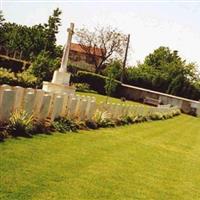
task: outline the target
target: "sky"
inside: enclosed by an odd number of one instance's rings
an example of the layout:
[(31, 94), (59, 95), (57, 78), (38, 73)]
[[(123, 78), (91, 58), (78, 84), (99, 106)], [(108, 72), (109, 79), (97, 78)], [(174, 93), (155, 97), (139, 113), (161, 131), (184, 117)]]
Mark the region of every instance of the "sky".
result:
[(76, 28), (80, 28), (84, 26), (91, 29), (98, 25), (108, 26), (109, 25), (116, 27), (125, 34), (130, 34), (130, 48), (128, 58), (129, 65), (134, 65), (138, 61), (142, 62), (147, 55), (160, 46), (166, 46), (173, 50), (177, 50), (181, 56), (189, 62), (196, 62), (200, 69), (200, 0), (192, 1), (168, 1), (164, 0), (160, 1), (142, 0), (143, 1), (126, 0), (122, 1), (118, 0), (101, 0), (103, 1), (97, 0), (59, 0), (55, 1), (41, 0), (0, 0), (1, 10), (3, 10), (4, 18), (8, 21), (31, 26), (35, 24), (47, 22), (49, 15), (51, 15), (53, 10), (58, 7), (62, 10), (62, 25), (57, 36), (57, 43), (63, 45), (64, 45), (67, 39), (67, 28), (71, 22), (74, 22)]

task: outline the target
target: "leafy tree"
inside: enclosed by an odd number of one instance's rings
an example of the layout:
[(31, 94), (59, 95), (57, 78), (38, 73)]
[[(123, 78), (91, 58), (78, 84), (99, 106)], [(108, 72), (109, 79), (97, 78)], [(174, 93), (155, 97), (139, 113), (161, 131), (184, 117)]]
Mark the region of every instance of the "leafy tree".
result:
[[(58, 29), (60, 25), (61, 25), (59, 15), (60, 17), (61, 11), (57, 9), (53, 11), (53, 15), (49, 17), (48, 22), (49, 23), (44, 24), (40, 24), (30, 27), (23, 25), (24, 26), (14, 23), (6, 22), (0, 27), (1, 39), (1, 44), (6, 47), (9, 51), (16, 51), (23, 52), (23, 57), (24, 59), (33, 60), (41, 51), (45, 50), (50, 52), (51, 56), (55, 57), (60, 56), (60, 48), (57, 48), (56, 43), (56, 34), (58, 33)], [(0, 17), (0, 21), (2, 24), (3, 20), (2, 22), (3, 17)]]
[(116, 65), (112, 64), (114, 65), (110, 65), (107, 72), (108, 74), (107, 73), (107, 78), (105, 84), (105, 91), (107, 95), (106, 102), (108, 101), (108, 97), (112, 95), (111, 94), (115, 92), (117, 86), (116, 77), (118, 76), (119, 72), (117, 68), (116, 69)]
[(122, 60), (116, 59), (112, 60), (110, 60), (110, 61), (107, 65), (107, 66), (103, 72), (102, 72), (104, 76), (108, 76), (109, 78), (110, 71), (114, 72), (114, 78), (118, 80), (120, 80), (120, 78), (122, 71)]
[(59, 58), (55, 59), (52, 59), (50, 53), (45, 51), (42, 51), (35, 59), (34, 61), (28, 70), (29, 73), (32, 74), (37, 77), (40, 86), (42, 83), (42, 81), (50, 81), (52, 77), (54, 71), (59, 68), (61, 60)]
[(5, 22), (5, 19), (4, 19), (2, 11), (0, 9), (0, 44), (2, 44), (4, 36), (4, 27), (3, 26)]
[(140, 64), (133, 68), (129, 68), (127, 71), (126, 80), (127, 83), (146, 88), (162, 92), (184, 97), (198, 100), (200, 97), (200, 91), (196, 83), (199, 81), (199, 75), (197, 72), (197, 67), (195, 63), (188, 63), (179, 56), (177, 51), (172, 51), (167, 47), (159, 47), (158, 49), (154, 50), (154, 52), (150, 54), (145, 58), (144, 63)]
[(62, 12), (60, 12), (62, 11), (58, 8), (53, 11), (53, 15), (49, 17), (48, 22), (48, 23), (44, 25), (46, 29), (45, 31), (46, 35), (46, 42), (44, 51), (45, 50), (52, 52), (52, 54), (55, 54), (56, 40), (56, 35), (58, 32), (59, 26), (61, 26), (61, 21), (60, 16)]
[(173, 63), (178, 65), (183, 63), (186, 61), (184, 61), (178, 56), (178, 52), (176, 51), (171, 52), (171, 50), (167, 47), (165, 47), (161, 46), (152, 53), (147, 56), (146, 57), (144, 63), (145, 64), (149, 66), (154, 67), (156, 69), (162, 69), (166, 64)]
[(0, 28), (4, 23), (5, 19), (4, 19), (2, 11), (0, 9)]
[[(126, 42), (126, 38), (124, 34), (120, 32), (115, 28), (109, 26), (107, 27), (97, 27), (93, 30), (95, 31), (90, 31), (86, 28), (79, 29), (76, 34), (76, 39), (81, 46), (83, 50), (87, 53), (92, 57), (95, 68), (96, 73), (100, 73), (103, 67), (103, 65), (109, 58), (114, 57), (121, 56), (123, 53), (125, 49)], [(101, 58), (99, 59), (98, 55), (97, 57), (96, 55), (98, 50), (100, 49)]]

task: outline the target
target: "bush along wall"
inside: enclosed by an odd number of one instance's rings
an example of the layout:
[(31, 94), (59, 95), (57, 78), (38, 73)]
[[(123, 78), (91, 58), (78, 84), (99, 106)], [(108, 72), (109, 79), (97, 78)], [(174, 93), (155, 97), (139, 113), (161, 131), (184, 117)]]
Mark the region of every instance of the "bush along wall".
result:
[[(79, 72), (71, 77), (71, 82), (76, 83), (85, 83), (89, 85), (91, 90), (93, 90), (99, 93), (104, 95), (106, 94), (105, 87), (106, 83), (106, 79), (108, 79), (109, 78), (98, 74), (92, 73), (91, 72), (79, 71)], [(114, 96), (117, 96), (117, 91), (121, 83), (120, 82), (116, 80), (115, 83), (116, 83), (116, 87), (115, 91), (110, 95)]]
[[(12, 113), (8, 121), (0, 121), (0, 141), (2, 141), (6, 138), (15, 137), (31, 137), (36, 134), (42, 133), (49, 134), (55, 132), (65, 133), (74, 132), (78, 132), (78, 130), (86, 130), (103, 128), (112, 127), (122, 126), (127, 125), (149, 121), (158, 120), (163, 120), (168, 119), (181, 114), (180, 110), (174, 107), (166, 109), (166, 108), (161, 109), (146, 107), (146, 108), (141, 106), (139, 111), (137, 106), (121, 106), (118, 104), (99, 104), (95, 110), (94, 114), (91, 118), (81, 119), (77, 117), (66, 115), (57, 117), (52, 121), (49, 117), (42, 120), (29, 113), (24, 110), (17, 110)], [(112, 108), (115, 107), (115, 110)]]
[(171, 108), (164, 112), (149, 112), (144, 115), (133, 113), (135, 114), (129, 115), (123, 115), (117, 118), (113, 118), (111, 114), (107, 111), (97, 109), (94, 116), (90, 119), (84, 120), (86, 121), (81, 121), (75, 118), (72, 119), (66, 116), (57, 118), (53, 121), (46, 119), (41, 121), (34, 117), (34, 116), (27, 113), (23, 110), (18, 110), (13, 113), (10, 117), (8, 122), (0, 122), (0, 141), (4, 141), (5, 138), (16, 137), (31, 137), (39, 133), (49, 134), (55, 132), (65, 133), (74, 132), (78, 132), (78, 130), (86, 130), (104, 128), (108, 128), (127, 125), (144, 122), (149, 121), (161, 120), (165, 120), (181, 114), (180, 110), (176, 108)]
[(160, 107), (152, 107), (133, 105), (110, 103), (102, 102), (97, 104), (95, 97), (82, 96), (73, 94), (68, 94), (64, 95), (47, 93), (39, 89), (35, 89), (18, 87), (12, 87), (8, 85), (2, 85), (0, 88), (0, 139), (2, 140), (6, 137), (16, 137), (20, 136), (31, 137), (35, 134), (40, 133), (47, 133), (55, 131), (60, 132), (74, 132), (80, 129), (95, 129), (103, 127), (111, 127), (146, 121), (167, 119), (179, 114), (180, 114), (180, 110), (175, 107), (162, 106)]

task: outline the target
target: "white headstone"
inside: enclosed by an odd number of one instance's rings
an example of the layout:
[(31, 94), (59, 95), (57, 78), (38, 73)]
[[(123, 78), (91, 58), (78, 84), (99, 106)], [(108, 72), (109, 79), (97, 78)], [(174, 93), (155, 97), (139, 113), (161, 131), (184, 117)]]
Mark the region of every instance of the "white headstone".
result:
[(19, 86), (15, 86), (17, 87), (12, 87), (14, 88), (12, 89), (16, 91), (15, 102), (14, 106), (14, 110), (18, 110), (22, 108), (23, 99), (24, 97), (24, 93), (25, 89)]
[(49, 94), (44, 94), (42, 103), (39, 114), (39, 119), (42, 120), (47, 118), (49, 114), (50, 107), (51, 101), (51, 97), (53, 97)]
[(0, 110), (0, 120), (3, 121), (7, 121), (9, 118), (13, 110), (14, 105), (15, 101), (15, 96), (16, 92), (13, 90), (9, 89), (5, 89), (3, 93), (1, 105)]
[(91, 117), (93, 117), (96, 110), (96, 101), (93, 101), (93, 99), (90, 103), (90, 105), (88, 111), (86, 113), (86, 119), (90, 119), (89, 120), (93, 118)]
[(33, 113), (35, 117), (38, 117), (39, 115), (40, 110), (42, 105), (44, 93), (45, 92), (40, 89), (37, 89), (36, 92), (35, 102), (34, 107)]
[(52, 109), (50, 118), (52, 122), (55, 118), (59, 117), (62, 111), (63, 101), (63, 96), (56, 96), (53, 104), (53, 108)]
[(24, 101), (23, 108), (29, 116), (30, 115), (34, 112), (33, 111), (35, 100), (35, 93), (31, 92), (27, 92), (24, 97)]

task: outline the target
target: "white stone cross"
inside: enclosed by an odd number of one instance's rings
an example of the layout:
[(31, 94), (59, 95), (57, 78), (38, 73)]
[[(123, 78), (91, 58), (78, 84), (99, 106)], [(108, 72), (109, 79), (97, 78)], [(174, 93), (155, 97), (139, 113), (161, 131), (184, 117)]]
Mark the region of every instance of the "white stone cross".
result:
[(68, 56), (69, 58), (70, 45), (72, 40), (72, 36), (74, 32), (74, 23), (70, 23), (70, 28), (67, 29), (68, 33), (68, 37), (67, 42), (64, 48), (62, 59), (60, 69), (59, 67), (59, 72), (66, 72), (67, 70)]

